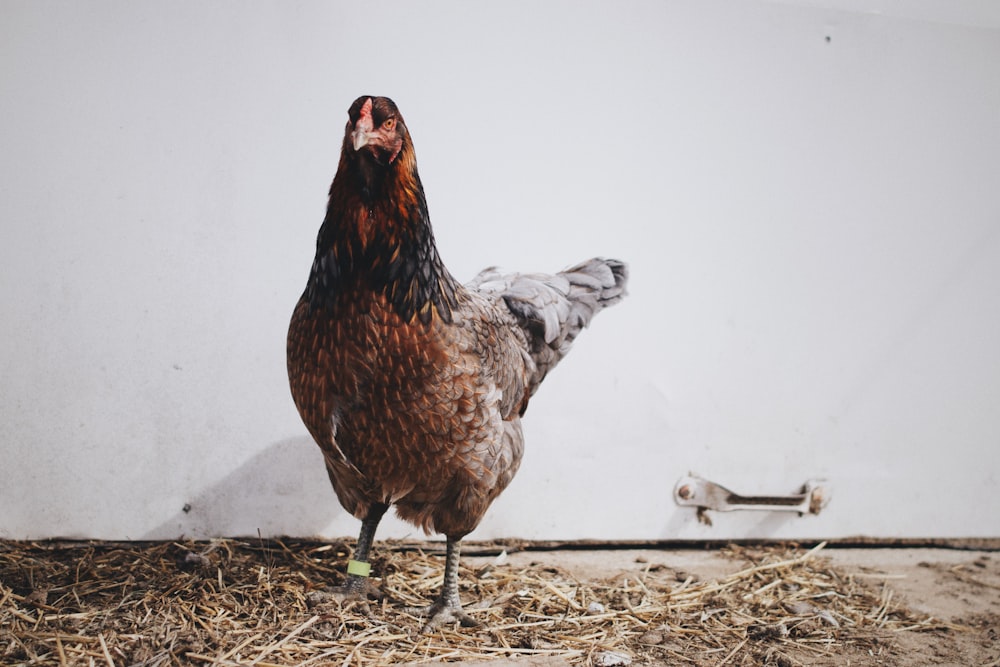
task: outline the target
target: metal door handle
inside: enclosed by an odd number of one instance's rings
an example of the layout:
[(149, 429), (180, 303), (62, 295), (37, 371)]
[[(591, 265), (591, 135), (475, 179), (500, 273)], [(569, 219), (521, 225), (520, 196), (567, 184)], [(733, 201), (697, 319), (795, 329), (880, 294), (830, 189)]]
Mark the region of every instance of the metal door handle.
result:
[(746, 496), (735, 493), (720, 485), (691, 474), (680, 478), (674, 489), (674, 499), (679, 506), (690, 506), (718, 511), (754, 510), (759, 511), (792, 511), (801, 513), (818, 514), (829, 500), (826, 490), (821, 484), (824, 480), (807, 480), (797, 494), (785, 496)]

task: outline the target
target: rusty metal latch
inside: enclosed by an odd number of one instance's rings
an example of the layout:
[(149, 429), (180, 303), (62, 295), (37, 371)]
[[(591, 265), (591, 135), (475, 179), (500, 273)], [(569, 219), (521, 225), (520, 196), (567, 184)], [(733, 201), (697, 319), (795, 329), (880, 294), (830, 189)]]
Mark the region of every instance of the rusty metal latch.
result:
[(790, 511), (802, 514), (818, 514), (829, 500), (827, 490), (821, 485), (824, 480), (808, 480), (797, 494), (783, 496), (746, 496), (735, 493), (720, 485), (689, 473), (678, 481), (674, 490), (674, 499), (678, 505), (721, 511), (753, 510), (760, 511)]

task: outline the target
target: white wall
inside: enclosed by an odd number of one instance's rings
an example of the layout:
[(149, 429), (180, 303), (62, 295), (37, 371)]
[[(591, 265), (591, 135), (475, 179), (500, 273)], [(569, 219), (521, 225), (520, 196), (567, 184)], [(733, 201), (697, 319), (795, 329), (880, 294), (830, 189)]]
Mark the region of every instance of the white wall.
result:
[[(525, 424), (529, 447), (521, 473), (473, 537), (649, 539), (757, 536), (998, 536), (995, 501), (1000, 465), (1000, 12), (992, 2), (791, 2), (219, 3), (48, 2), (6, 1), (0, 13), (0, 537), (160, 538), (219, 535), (354, 535), (358, 524), (340, 509), (288, 395), (284, 366), (284, 336), (290, 311), (304, 285), (350, 102), (360, 94), (387, 94), (399, 102), (413, 134), (442, 256), (461, 279), (494, 262), (511, 269), (553, 270), (594, 254), (622, 257), (632, 264), (631, 297), (598, 318), (531, 405)], [(834, 500), (819, 518), (764, 514), (718, 516), (710, 529), (672, 502), (673, 483), (690, 469), (742, 492), (787, 493), (812, 476), (829, 478)], [(387, 520), (379, 536), (414, 534), (410, 527)]]

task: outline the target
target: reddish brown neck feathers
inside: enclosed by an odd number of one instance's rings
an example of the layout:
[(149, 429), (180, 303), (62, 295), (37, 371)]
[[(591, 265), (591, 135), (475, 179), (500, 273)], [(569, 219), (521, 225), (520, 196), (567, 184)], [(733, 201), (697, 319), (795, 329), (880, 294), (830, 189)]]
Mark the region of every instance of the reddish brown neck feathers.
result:
[[(417, 171), (412, 145), (406, 135), (397, 158), (385, 166), (347, 146), (331, 188), (327, 214), (318, 236), (316, 254), (306, 292), (311, 307), (336, 311), (343, 300), (360, 297), (365, 292), (383, 294), (406, 323), (417, 318), (426, 325), (435, 315), (449, 323), (458, 284), (443, 265), (436, 249), (423, 190)], [(371, 101), (365, 103), (355, 127), (371, 120)], [(358, 182), (365, 184), (359, 193)]]

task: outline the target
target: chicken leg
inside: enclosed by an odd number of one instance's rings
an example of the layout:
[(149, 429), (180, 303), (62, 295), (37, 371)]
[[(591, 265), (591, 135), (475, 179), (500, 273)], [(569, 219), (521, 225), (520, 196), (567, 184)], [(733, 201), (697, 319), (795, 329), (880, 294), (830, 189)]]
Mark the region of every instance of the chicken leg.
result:
[(438, 597), (432, 604), (422, 607), (415, 607), (407, 608), (407, 612), (427, 617), (427, 621), (422, 629), (423, 634), (429, 633), (441, 624), (458, 622), (464, 627), (474, 627), (480, 624), (462, 609), (458, 591), (459, 564), (460, 560), (461, 542), (460, 538), (447, 537), (447, 543), (445, 569), (441, 591)]
[(363, 521), (353, 556), (348, 565), (348, 573), (344, 584), (323, 593), (317, 592), (312, 595), (313, 601), (322, 601), (331, 597), (341, 604), (358, 605), (365, 613), (369, 612), (367, 599), (369, 595), (378, 598), (383, 597), (380, 588), (370, 580), (367, 573), (369, 566), (369, 554), (377, 527), (388, 506), (380, 503), (372, 504), (368, 513)]

